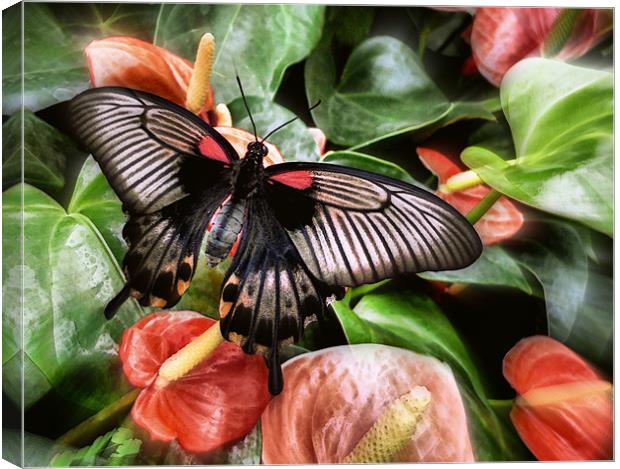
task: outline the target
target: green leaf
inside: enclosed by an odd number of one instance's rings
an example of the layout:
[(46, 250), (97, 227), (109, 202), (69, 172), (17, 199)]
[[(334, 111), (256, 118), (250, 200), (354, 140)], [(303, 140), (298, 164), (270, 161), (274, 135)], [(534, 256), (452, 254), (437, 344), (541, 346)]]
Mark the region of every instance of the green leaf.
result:
[[(30, 112), (25, 110), (23, 118), (24, 181), (41, 189), (56, 193), (65, 186), (65, 171), (67, 160), (81, 158), (83, 153), (71, 139)], [(6, 188), (21, 181), (21, 113), (17, 112), (7, 121), (3, 125), (3, 187)]]
[[(196, 272), (189, 287), (177, 305), (172, 309), (179, 310), (188, 310), (197, 311), (216, 320), (220, 320), (219, 311), (219, 307), (221, 291), (221, 287), (225, 273), (230, 264), (230, 260), (226, 259), (215, 268), (210, 268), (202, 255), (197, 263)], [(201, 252), (205, 251), (206, 241), (202, 247)]]
[(349, 343), (377, 343), (405, 348), (423, 354), (433, 356), (447, 363), (453, 370), (459, 383), (469, 417), (470, 426), (477, 460), (495, 460), (518, 459), (521, 454), (521, 448), (511, 430), (502, 424), (487, 402), (483, 382), (471, 357), (459, 335), (440, 309), (427, 297), (418, 293), (390, 288), (374, 290), (362, 297), (352, 310), (345, 300), (334, 304), (334, 310), (340, 321)]
[(520, 201), (542, 210), (578, 221), (611, 236), (613, 232), (612, 168), (613, 136), (613, 77), (611, 73), (569, 65), (565, 63), (546, 59), (529, 59), (521, 62), (510, 70), (501, 84), (502, 106), (514, 137), (517, 159), (512, 162), (505, 161), (490, 150), (472, 146), (463, 152), (462, 160), (477, 172), (486, 183), (503, 193)]
[[(269, 138), (269, 142), (275, 144), (285, 161), (317, 161), (320, 155), (318, 147), (314, 139), (303, 122), (298, 119), (275, 133)], [(259, 136), (265, 136), (272, 130), (296, 116), (285, 108), (273, 102), (259, 98), (247, 97), (249, 107), (256, 125)], [(235, 127), (244, 129), (253, 134), (252, 125), (241, 98), (239, 98), (230, 103), (229, 107)]]
[[(88, 87), (89, 82), (85, 59), (82, 51), (55, 18), (49, 5), (38, 3), (24, 3), (23, 33), (24, 37), (24, 70), (23, 77), (24, 85), (23, 102), (25, 107), (33, 112), (69, 98)], [(3, 44), (12, 45), (8, 47), (3, 46), (4, 52), (3, 63), (9, 65), (3, 69), (3, 114), (10, 115), (20, 108), (22, 96), (22, 76), (20, 66), (21, 49), (15, 46), (21, 42), (16, 36), (20, 31), (16, 28), (9, 28), (9, 37), (3, 38)], [(3, 15), (3, 24), (21, 21), (19, 9)]]
[(481, 256), (472, 264), (464, 269), (449, 271), (419, 273), (419, 276), (425, 279), (445, 282), (512, 287), (531, 295), (535, 292), (537, 287), (526, 274), (515, 257), (503, 247), (498, 245), (485, 246)]
[[(591, 258), (595, 245), (589, 229), (573, 223), (551, 219), (530, 220), (531, 231), (514, 239), (518, 243), (509, 247), (499, 246), (487, 246), (478, 260), (467, 268), (453, 271), (420, 273), (424, 279), (468, 284), (493, 285), (517, 288), (527, 294), (545, 298), (549, 335), (564, 343), (590, 360), (604, 367), (609, 367), (612, 355), (613, 323), (612, 278)], [(611, 258), (613, 253), (601, 243), (604, 258)]]
[(411, 184), (418, 184), (408, 172), (401, 167), (391, 162), (367, 154), (351, 151), (333, 151), (325, 154), (321, 161), (323, 162), (341, 165), (368, 171), (376, 173), (407, 182)]
[[(24, 106), (34, 112), (70, 98), (89, 87), (89, 76), (84, 49), (91, 40), (112, 36), (131, 36), (150, 41), (158, 9), (153, 5), (91, 4), (47, 4), (26, 2), (24, 6)], [(12, 25), (21, 24), (20, 9), (16, 9), (2, 16), (6, 34), (3, 38), (3, 114), (10, 115), (21, 106), (21, 65), (20, 30)]]
[(211, 32), (217, 40), (212, 82), (217, 102), (230, 102), (241, 95), (235, 79), (235, 66), (242, 81), (246, 94), (272, 99), (277, 91), (286, 69), (291, 65), (304, 59), (319, 40), (323, 23), (324, 6), (306, 5), (229, 5), (165, 4), (161, 7), (154, 39), (155, 44), (165, 47), (190, 60), (194, 60), (196, 49), (202, 35), (206, 32)]
[(59, 446), (53, 440), (28, 432), (4, 427), (2, 430), (2, 459), (10, 462), (19, 467), (46, 467), (52, 455), (59, 450)]
[(310, 103), (322, 99), (322, 104), (312, 112), (316, 123), (333, 143), (361, 146), (381, 139), (422, 128), (436, 122), (449, 112), (450, 104), (429, 78), (413, 51), (399, 40), (385, 36), (375, 37), (368, 39), (355, 48), (348, 59), (341, 76), (337, 76), (336, 64), (331, 52), (331, 34), (325, 33), (319, 45), (307, 60), (305, 70), (306, 92)]
[(548, 234), (544, 243), (534, 241), (523, 247), (515, 255), (524, 268), (528, 269), (542, 284), (545, 297), (549, 335), (560, 341), (585, 357), (598, 364), (609, 366), (611, 362), (613, 343), (613, 321), (612, 278), (594, 269), (594, 264), (588, 258), (592, 240), (587, 229), (567, 222), (547, 223)]
[[(46, 393), (52, 389), (68, 404), (64, 414), (67, 424), (76, 419), (81, 419), (99, 410), (128, 391), (128, 386), (122, 375), (118, 358), (118, 342), (123, 331), (141, 317), (142, 311), (134, 299), (126, 302), (114, 319), (107, 322), (103, 315), (104, 306), (124, 282), (120, 268), (95, 225), (84, 214), (67, 212), (43, 192), (29, 185), (17, 185), (4, 193), (3, 222), (5, 226), (3, 268), (4, 307), (3, 324), (3, 374), (5, 382), (19, 382), (19, 368), (11, 367), (11, 362), (20, 359), (20, 349), (14, 338), (23, 311), (24, 359), (28, 378), (24, 383), (24, 407), (29, 408)], [(20, 236), (20, 222), (22, 215), (22, 190), (23, 194), (24, 231), (23, 235), (25, 256), (22, 263), (19, 250), (10, 249)], [(8, 396), (18, 403), (20, 396), (9, 389)], [(23, 271), (23, 292), (20, 278)]]
[(126, 252), (127, 246), (122, 236), (122, 231), (126, 218), (122, 210), (122, 204), (110, 186), (95, 160), (91, 156), (85, 161), (77, 178), (74, 190), (68, 208), (68, 212), (82, 214), (92, 222), (103, 237), (108, 247), (112, 252), (118, 264), (122, 266), (122, 260)]
[(124, 427), (119, 427), (99, 437), (90, 445), (77, 450), (71, 449), (55, 455), (50, 462), (50, 466), (55, 467), (78, 466), (128, 466), (134, 464), (138, 455), (142, 445), (142, 441), (133, 437), (132, 431)]

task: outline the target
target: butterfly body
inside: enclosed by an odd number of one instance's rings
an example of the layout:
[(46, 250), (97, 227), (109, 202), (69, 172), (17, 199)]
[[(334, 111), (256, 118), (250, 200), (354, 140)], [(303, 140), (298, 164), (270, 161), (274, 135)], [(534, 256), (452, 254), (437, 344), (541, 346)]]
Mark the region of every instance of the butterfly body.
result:
[[(240, 345), (248, 353), (264, 353), (270, 367), (270, 391), (276, 395), (282, 388), (278, 351), (282, 346), (299, 341), (309, 321), (323, 319), (329, 295), (342, 296), (344, 288), (375, 282), (391, 277), (431, 270), (446, 270), (466, 267), (480, 255), (482, 244), (474, 229), (454, 208), (424, 189), (373, 173), (330, 164), (293, 162), (262, 167), (268, 149), (257, 139), (249, 145), (243, 159), (222, 135), (189, 111), (156, 96), (129, 89), (111, 87), (88, 90), (70, 101), (73, 131), (98, 162), (129, 217), (122, 232), (129, 248), (122, 264), (127, 283), (105, 309), (107, 318), (129, 297), (135, 297), (142, 305), (169, 308), (175, 305), (188, 288), (197, 265), (203, 239), (207, 236), (207, 261), (213, 265), (226, 256), (237, 238), (238, 246), (223, 282), (219, 307), (222, 336)], [(211, 233), (207, 235), (207, 226), (211, 220)]]

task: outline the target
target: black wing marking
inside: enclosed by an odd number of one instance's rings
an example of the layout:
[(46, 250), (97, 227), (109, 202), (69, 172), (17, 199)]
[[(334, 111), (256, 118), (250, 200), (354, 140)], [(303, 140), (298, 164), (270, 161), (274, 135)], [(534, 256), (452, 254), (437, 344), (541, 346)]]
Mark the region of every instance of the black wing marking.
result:
[(447, 203), (425, 190), (393, 179), (367, 172), (330, 164), (312, 163), (287, 163), (268, 167), (265, 173), (269, 195), (277, 220), (284, 225), (292, 241), (314, 277), (329, 285), (352, 286), (375, 282), (398, 275), (433, 270), (460, 269), (470, 264), (481, 254), (482, 244), (476, 232), (463, 216)]
[(129, 246), (123, 265), (127, 284), (107, 305), (105, 312), (108, 319), (129, 296), (135, 297), (143, 306), (170, 307), (177, 303), (189, 285), (194, 272), (201, 244), (209, 221), (213, 213), (230, 192), (231, 164), (239, 158), (231, 145), (217, 132), (187, 110), (153, 95), (123, 88), (98, 88), (84, 92), (72, 100), (69, 106), (73, 131), (98, 162), (104, 174), (123, 203), (129, 218), (123, 230), (123, 235)]
[(246, 353), (262, 352), (267, 358), (270, 369), (270, 392), (275, 395), (281, 391), (282, 381), (278, 355), (278, 349), (286, 344), (297, 341), (301, 338), (305, 324), (315, 316), (321, 317), (323, 313), (325, 292), (309, 273), (287, 234), (274, 217), (273, 212), (266, 200), (258, 195), (250, 199), (246, 207), (245, 222), (240, 243), (231, 266), (226, 274), (220, 302), (221, 330), (224, 337), (240, 345)]
[[(108, 180), (129, 213), (147, 214), (156, 212), (189, 195), (194, 195), (207, 187), (214, 174), (227, 167), (227, 163), (240, 159), (228, 141), (199, 118), (180, 106), (153, 95), (125, 88), (105, 87), (88, 90), (71, 101), (69, 107), (73, 132), (97, 160)], [(205, 153), (198, 148), (202, 143)]]
[(127, 280), (124, 289), (106, 306), (106, 317), (110, 317), (128, 296), (133, 296), (144, 306), (150, 306), (162, 308), (174, 306), (188, 288), (194, 273), (208, 222), (214, 212), (229, 193), (229, 184), (223, 182), (210, 188), (207, 196), (197, 200), (185, 198), (155, 213), (130, 216), (123, 230), (123, 236), (130, 247), (123, 261), (123, 269)]

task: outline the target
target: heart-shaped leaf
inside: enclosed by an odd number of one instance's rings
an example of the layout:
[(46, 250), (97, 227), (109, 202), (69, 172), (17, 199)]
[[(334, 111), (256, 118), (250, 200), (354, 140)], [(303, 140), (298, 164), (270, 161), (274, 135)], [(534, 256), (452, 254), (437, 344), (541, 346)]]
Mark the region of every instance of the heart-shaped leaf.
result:
[[(269, 142), (274, 143), (286, 161), (317, 161), (320, 155), (318, 146), (305, 124), (300, 120), (296, 120), (275, 133), (269, 138)], [(247, 101), (260, 137), (266, 136), (272, 130), (296, 116), (285, 108), (273, 102), (258, 98), (248, 97)], [(251, 123), (242, 99), (238, 98), (229, 104), (234, 126), (253, 132)]]
[(407, 182), (413, 184), (417, 184), (410, 174), (401, 167), (391, 162), (367, 154), (350, 151), (337, 151), (326, 153), (322, 159), (323, 162), (347, 166), (372, 172), (380, 174)]
[[(88, 87), (88, 73), (85, 60), (79, 47), (62, 27), (54, 16), (49, 5), (37, 3), (23, 3), (23, 28), (24, 50), (20, 48), (22, 30), (16, 26), (22, 24), (21, 7), (13, 8), (3, 14), (3, 23), (5, 34), (3, 38), (3, 114), (10, 115), (19, 109), (22, 103), (22, 75), (23, 77), (23, 103), (26, 108), (35, 111), (69, 98)], [(23, 51), (23, 76), (21, 71)]]
[(154, 40), (154, 44), (165, 47), (192, 61), (200, 38), (206, 32), (213, 33), (216, 43), (216, 51), (212, 81), (217, 102), (227, 103), (241, 95), (235, 79), (236, 72), (240, 76), (246, 94), (272, 99), (279, 86), (285, 71), (291, 64), (298, 62), (306, 57), (320, 38), (325, 7), (316, 5), (231, 5), (163, 4), (160, 9)]
[[(69, 404), (66, 410), (66, 424), (97, 411), (122, 395), (129, 388), (120, 371), (117, 353), (121, 332), (141, 316), (142, 311), (134, 299), (125, 303), (113, 320), (107, 321), (103, 314), (104, 305), (123, 284), (120, 268), (95, 225), (84, 214), (67, 212), (43, 192), (29, 185), (17, 185), (5, 192), (3, 200), (3, 251), (3, 292), (4, 304), (3, 327), (3, 381), (14, 385), (5, 387), (8, 396), (16, 402), (20, 402), (20, 331), (23, 326), (24, 366), (27, 378), (24, 382), (23, 406), (28, 408), (52, 388)], [(20, 253), (22, 209), (26, 215), (23, 219), (23, 248), (25, 254), (22, 265)]]
[[(24, 181), (39, 188), (56, 193), (65, 186), (65, 171), (67, 160), (83, 158), (83, 154), (72, 140), (30, 112), (26, 110), (23, 114), (23, 161)], [(21, 146), (22, 118), (21, 113), (17, 112), (7, 121), (3, 125), (3, 185), (5, 189), (12, 185), (22, 181), (22, 159)]]
[(114, 255), (120, 266), (127, 247), (122, 235), (122, 229), (126, 219), (122, 211), (122, 204), (110, 186), (95, 160), (90, 156), (85, 162), (77, 178), (74, 190), (68, 208), (69, 213), (79, 213), (87, 217), (95, 226), (103, 237), (107, 245)]
[(561, 62), (545, 59), (529, 59), (519, 63), (510, 70), (501, 84), (502, 107), (511, 128), (515, 144), (517, 159), (508, 163), (492, 152), (480, 147), (470, 147), (462, 153), (462, 160), (478, 173), (486, 183), (503, 193), (539, 209), (581, 222), (611, 236), (613, 232), (612, 166), (613, 144), (613, 77), (611, 73), (569, 65)]
[(340, 77), (337, 76), (336, 65), (331, 50), (331, 35), (326, 33), (318, 46), (306, 62), (305, 72), (306, 92), (310, 103), (322, 99), (322, 104), (312, 112), (316, 123), (324, 132), (330, 141), (344, 145), (361, 145), (402, 133), (422, 128), (437, 121), (447, 114), (451, 105), (429, 78), (412, 50), (402, 42), (394, 38), (385, 36), (369, 38), (353, 50)]
[(536, 287), (527, 276), (516, 259), (504, 247), (497, 245), (485, 246), (481, 256), (471, 265), (463, 269), (451, 271), (433, 272), (427, 272), (419, 274), (423, 279), (454, 283), (503, 286), (516, 288), (528, 294), (534, 294)]
[[(547, 313), (549, 335), (560, 341), (594, 362), (608, 368), (611, 355), (613, 310), (611, 278), (591, 257), (595, 244), (590, 230), (572, 223), (549, 219), (542, 219), (535, 230), (517, 237), (518, 243), (510, 247), (498, 246), (485, 247), (482, 256), (470, 266), (461, 270), (438, 272), (428, 272), (420, 275), (425, 279), (468, 284), (493, 285), (512, 287), (531, 295), (544, 296)], [(611, 258), (611, 252), (605, 248), (606, 243), (599, 243), (604, 256)]]

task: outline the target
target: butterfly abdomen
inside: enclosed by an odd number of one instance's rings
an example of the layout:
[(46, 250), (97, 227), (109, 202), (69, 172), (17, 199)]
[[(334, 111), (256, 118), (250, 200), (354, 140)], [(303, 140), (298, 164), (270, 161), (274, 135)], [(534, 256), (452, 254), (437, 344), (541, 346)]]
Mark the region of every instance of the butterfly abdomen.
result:
[(210, 267), (213, 267), (220, 263), (229, 253), (240, 232), (242, 227), (245, 208), (245, 200), (236, 200), (228, 199), (214, 217), (212, 223), (212, 227), (207, 239), (206, 256), (207, 262)]

